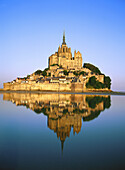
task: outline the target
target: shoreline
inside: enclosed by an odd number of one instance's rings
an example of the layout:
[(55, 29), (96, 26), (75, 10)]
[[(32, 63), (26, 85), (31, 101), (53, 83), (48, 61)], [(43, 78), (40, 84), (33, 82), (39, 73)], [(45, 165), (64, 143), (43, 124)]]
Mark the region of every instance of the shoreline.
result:
[(86, 94), (85, 95), (89, 94), (90, 96), (90, 94), (95, 95), (125, 95), (125, 92), (121, 92), (111, 91), (91, 91), (77, 92), (67, 92), (69, 91), (65, 92), (67, 91), (62, 92), (56, 91), (26, 91), (20, 90), (22, 91), (7, 90), (0, 89), (0, 94), (5, 93), (30, 93), (35, 94), (33, 93), (42, 94), (84, 94), (82, 95)]

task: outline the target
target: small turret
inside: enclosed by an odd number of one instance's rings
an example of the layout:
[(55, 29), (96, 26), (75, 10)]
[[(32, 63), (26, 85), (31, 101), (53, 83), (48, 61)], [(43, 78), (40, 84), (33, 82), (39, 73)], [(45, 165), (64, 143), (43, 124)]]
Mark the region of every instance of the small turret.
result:
[(61, 49), (59, 45), (58, 51), (59, 53)]

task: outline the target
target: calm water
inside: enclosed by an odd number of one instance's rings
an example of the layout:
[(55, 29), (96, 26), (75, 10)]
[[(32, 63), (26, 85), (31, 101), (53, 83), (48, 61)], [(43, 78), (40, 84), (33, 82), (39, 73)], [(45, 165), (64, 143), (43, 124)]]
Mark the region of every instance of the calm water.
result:
[(17, 169), (21, 170), (36, 169), (86, 169), (84, 170), (93, 169), (100, 170), (104, 169), (108, 170), (113, 169), (125, 169), (125, 96), (103, 96), (59, 94), (20, 94), (12, 93), (8, 94), (6, 93), (0, 96), (0, 169)]

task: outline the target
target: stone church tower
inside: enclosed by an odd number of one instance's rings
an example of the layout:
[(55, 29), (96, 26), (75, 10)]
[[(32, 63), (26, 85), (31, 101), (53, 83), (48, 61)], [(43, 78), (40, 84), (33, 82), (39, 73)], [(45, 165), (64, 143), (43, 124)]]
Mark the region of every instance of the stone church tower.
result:
[(61, 47), (59, 45), (58, 52), (55, 52), (55, 54), (52, 54), (49, 58), (49, 68), (52, 65), (56, 64), (63, 67), (65, 69), (73, 69), (73, 68), (77, 69), (81, 69), (82, 65), (82, 56), (80, 52), (78, 51), (77, 53), (75, 50), (74, 55), (74, 57), (72, 57), (71, 48), (68, 48), (65, 41), (65, 31), (63, 34), (63, 41)]

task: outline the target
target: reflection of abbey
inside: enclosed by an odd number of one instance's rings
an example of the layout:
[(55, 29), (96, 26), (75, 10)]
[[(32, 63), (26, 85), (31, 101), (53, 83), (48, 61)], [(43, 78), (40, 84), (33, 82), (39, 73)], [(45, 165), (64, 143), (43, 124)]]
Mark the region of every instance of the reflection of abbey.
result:
[(62, 144), (63, 144), (66, 138), (70, 136), (71, 128), (73, 128), (73, 132), (74, 134), (78, 134), (81, 130), (82, 124), (82, 118), (84, 122), (85, 121), (89, 121), (92, 120), (97, 117), (100, 113), (102, 111), (110, 107), (110, 97), (105, 95), (106, 96), (95, 96), (91, 95), (89, 96), (77, 94), (35, 94), (37, 93), (31, 94), (27, 93), (23, 94), (19, 93), (4, 93), (3, 96), (3, 100), (6, 100), (11, 101), (17, 105), (17, 106), (21, 105), (25, 106), (29, 108), (38, 114), (43, 113), (48, 116), (48, 127), (56, 133), (58, 138), (60, 138)]
[(77, 54), (75, 50), (74, 55), (74, 57), (72, 57), (71, 48), (68, 48), (65, 41), (65, 32), (63, 35), (63, 42), (61, 46), (61, 48), (59, 45), (58, 52), (55, 52), (55, 54), (52, 54), (49, 58), (49, 68), (52, 65), (56, 64), (60, 66), (62, 66), (62, 68), (67, 69), (72, 69), (76, 68), (77, 69), (81, 69), (82, 67), (82, 56), (80, 52), (78, 50)]
[(99, 69), (93, 65), (92, 65), (88, 63), (84, 63), (84, 67), (82, 61), (82, 56), (80, 52), (74, 52), (74, 57), (73, 57), (71, 52), (71, 48), (68, 48), (65, 41), (65, 33), (63, 36), (63, 41), (61, 47), (59, 45), (58, 51), (53, 54), (49, 57), (49, 63), (48, 68), (47, 68), (42, 71), (43, 70), (38, 70), (35, 72), (23, 78), (17, 78), (14, 80), (10, 82), (6, 83), (4, 83), (4, 90), (12, 90), (16, 91), (20, 90), (27, 91), (57, 91), (64, 92), (62, 91), (74, 92), (95, 91), (108, 91), (109, 89), (108, 84), (110, 84), (110, 82), (107, 83), (105, 75), (101, 73)]

